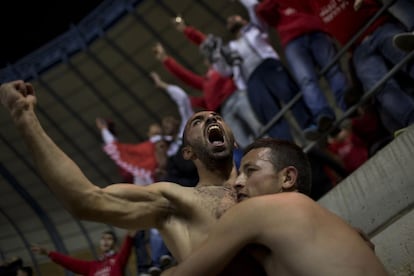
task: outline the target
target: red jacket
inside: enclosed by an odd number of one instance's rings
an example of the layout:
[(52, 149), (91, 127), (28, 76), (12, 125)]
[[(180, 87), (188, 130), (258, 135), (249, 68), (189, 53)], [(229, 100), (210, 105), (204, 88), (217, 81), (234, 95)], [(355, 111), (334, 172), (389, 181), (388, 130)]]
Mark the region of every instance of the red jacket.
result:
[[(193, 107), (200, 107), (200, 108), (214, 111), (218, 111), (219, 108), (224, 102), (236, 89), (233, 79), (230, 77), (220, 75), (217, 71), (210, 67), (205, 76), (198, 75), (185, 68), (174, 59), (169, 56), (163, 63), (166, 68), (169, 72), (189, 86), (203, 92), (203, 97), (190, 97), (190, 100)], [(203, 42), (205, 35), (193, 27), (186, 27), (184, 33), (189, 40), (198, 46)]]
[(328, 150), (335, 154), (341, 159), (346, 170), (350, 173), (354, 171), (366, 161), (368, 160), (368, 150), (364, 142), (351, 131), (347, 135), (342, 141), (338, 140), (328, 143)]
[(79, 274), (86, 276), (120, 276), (124, 275), (124, 269), (128, 261), (133, 243), (133, 238), (127, 236), (124, 241), (120, 250), (116, 253), (106, 256), (99, 260), (93, 261), (87, 261), (76, 259), (66, 255), (56, 252), (50, 252), (48, 256), (52, 261), (73, 272)]
[(158, 167), (158, 162), (156, 158), (155, 149), (155, 144), (149, 140), (136, 144), (128, 144), (120, 143), (116, 141), (112, 143), (107, 144), (102, 148), (114, 162), (121, 168), (127, 172), (133, 175), (136, 181), (140, 178), (142, 183), (136, 183), (134, 184), (146, 185), (154, 183), (154, 175), (155, 171)]
[(279, 4), (277, 0), (265, 0), (256, 6), (256, 12), (258, 16), (270, 26), (274, 27), (277, 31), (283, 47), (291, 41), (296, 38), (306, 34), (319, 31), (326, 32), (325, 27), (319, 17), (309, 13), (299, 11), (283, 4)]
[[(330, 0), (310, 0), (306, 1), (300, 0), (285, 0), (287, 1), (282, 1), (298, 10), (311, 13), (319, 16), (326, 25), (326, 30), (342, 44), (347, 43), (355, 33), (359, 31), (380, 8), (380, 4), (375, 0), (365, 0), (358, 12), (353, 9), (353, 0), (338, 0), (334, 1)], [(381, 25), (390, 20), (390, 16), (380, 16), (357, 41), (357, 45), (367, 36), (373, 32)]]

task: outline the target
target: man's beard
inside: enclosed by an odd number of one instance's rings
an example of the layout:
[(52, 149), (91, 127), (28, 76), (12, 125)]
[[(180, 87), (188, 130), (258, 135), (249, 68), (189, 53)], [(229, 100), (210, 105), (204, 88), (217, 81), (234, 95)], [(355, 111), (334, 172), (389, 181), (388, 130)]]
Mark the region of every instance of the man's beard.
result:
[(233, 158), (232, 151), (228, 149), (226, 149), (219, 153), (214, 153), (208, 150), (206, 145), (198, 141), (194, 144), (193, 148), (196, 150), (197, 158), (205, 165), (207, 169), (212, 170), (214, 170), (224, 165), (228, 162), (232, 162)]

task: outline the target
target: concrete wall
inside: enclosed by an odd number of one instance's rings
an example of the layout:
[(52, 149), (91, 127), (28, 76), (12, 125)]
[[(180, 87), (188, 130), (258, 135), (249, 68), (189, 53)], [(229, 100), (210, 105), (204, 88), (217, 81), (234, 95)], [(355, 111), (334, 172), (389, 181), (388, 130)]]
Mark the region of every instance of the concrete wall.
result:
[(369, 160), (356, 171), (318, 201), (319, 203), (349, 222), (353, 226), (361, 228), (369, 235), (376, 246), (376, 253), (382, 261), (391, 275), (414, 275), (414, 170), (414, 126), (412, 126)]

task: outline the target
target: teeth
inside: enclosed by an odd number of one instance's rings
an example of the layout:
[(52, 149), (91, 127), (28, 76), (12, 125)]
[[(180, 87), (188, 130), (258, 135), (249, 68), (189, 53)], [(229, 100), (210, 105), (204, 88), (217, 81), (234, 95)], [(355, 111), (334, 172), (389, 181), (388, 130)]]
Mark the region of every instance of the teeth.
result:
[(209, 132), (216, 129), (219, 130), (220, 130), (218, 126), (212, 126), (208, 128), (208, 132)]

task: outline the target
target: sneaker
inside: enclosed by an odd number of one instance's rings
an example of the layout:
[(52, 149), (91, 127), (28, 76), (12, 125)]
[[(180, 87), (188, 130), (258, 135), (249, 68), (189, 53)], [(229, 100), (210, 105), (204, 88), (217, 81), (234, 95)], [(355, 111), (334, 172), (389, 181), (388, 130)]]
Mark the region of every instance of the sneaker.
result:
[(407, 127), (399, 129), (398, 130), (394, 132), (394, 138), (395, 138), (403, 133), (407, 130)]
[(413, 51), (414, 49), (414, 32), (406, 32), (408, 33), (404, 33), (396, 34), (393, 38), (393, 42), (394, 46), (404, 51), (409, 52)]
[(172, 264), (173, 260), (173, 258), (169, 255), (162, 255), (160, 258), (160, 264), (162, 268), (168, 267), (168, 266)]
[(161, 275), (162, 270), (159, 267), (153, 266), (149, 268), (148, 273), (152, 276), (157, 276)]
[(307, 140), (314, 141), (318, 140), (321, 136), (321, 134), (316, 125), (312, 125), (304, 129), (304, 135)]

